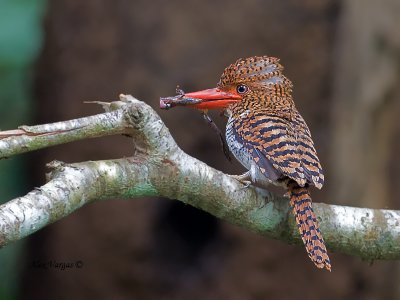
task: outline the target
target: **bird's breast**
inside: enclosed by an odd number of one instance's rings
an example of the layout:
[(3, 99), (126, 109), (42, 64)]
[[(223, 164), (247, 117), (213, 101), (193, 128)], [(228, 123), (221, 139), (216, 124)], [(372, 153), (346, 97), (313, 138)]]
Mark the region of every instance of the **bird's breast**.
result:
[(252, 159), (251, 155), (245, 146), (240, 142), (235, 133), (234, 125), (235, 119), (232, 117), (230, 117), (227, 124), (226, 129), (226, 139), (229, 149), (231, 152), (240, 163), (248, 170), (250, 170), (252, 161)]

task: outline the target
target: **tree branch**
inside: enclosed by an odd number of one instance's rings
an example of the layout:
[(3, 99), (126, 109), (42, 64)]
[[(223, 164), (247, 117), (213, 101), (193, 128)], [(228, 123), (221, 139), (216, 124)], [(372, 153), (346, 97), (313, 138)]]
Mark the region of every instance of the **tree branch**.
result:
[[(5, 157), (75, 140), (114, 134), (123, 134), (131, 136), (134, 140), (135, 150), (133, 157), (123, 159), (66, 164), (56, 161), (47, 165), (52, 169), (48, 183), (22, 197), (17, 198), (0, 206), (0, 247), (22, 238), (67, 215), (86, 204), (95, 201), (116, 198), (133, 198), (147, 196), (160, 196), (178, 200), (196, 207), (227, 221), (263, 235), (291, 243), (301, 243), (297, 228), (286, 198), (279, 197), (265, 190), (252, 187), (246, 189), (235, 179), (212, 168), (183, 152), (177, 145), (158, 115), (147, 105), (130, 96), (120, 95), (121, 101), (103, 105), (108, 111), (107, 113), (69, 121), (29, 127), (25, 126), (17, 130), (0, 132), (0, 157)], [(321, 229), (329, 249), (335, 251), (355, 255), (367, 260), (400, 258), (400, 212), (396, 211), (359, 208), (314, 203), (314, 208), (320, 219)]]
[(125, 120), (126, 115), (123, 108), (126, 103), (122, 101), (118, 101), (109, 103), (95, 102), (103, 105), (107, 113), (82, 118), (73, 120), (48, 124), (32, 126), (21, 125), (18, 130), (0, 131), (0, 159), (27, 152), (78, 140), (103, 136), (127, 133), (127, 129), (131, 126), (130, 120)]

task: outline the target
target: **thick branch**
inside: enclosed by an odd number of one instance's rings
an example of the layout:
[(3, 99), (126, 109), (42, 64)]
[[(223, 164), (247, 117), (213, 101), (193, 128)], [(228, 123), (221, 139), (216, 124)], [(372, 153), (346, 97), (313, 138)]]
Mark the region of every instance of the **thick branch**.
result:
[[(49, 166), (53, 169), (48, 183), (24, 196), (13, 200), (0, 207), (0, 245), (4, 246), (10, 242), (20, 239), (53, 222), (62, 218), (87, 203), (103, 199), (120, 198), (133, 198), (145, 196), (161, 196), (182, 201), (206, 211), (222, 219), (267, 236), (293, 243), (300, 243), (298, 232), (289, 208), (287, 199), (276, 196), (264, 190), (252, 188), (244, 189), (241, 183), (186, 154), (176, 145), (168, 130), (155, 112), (147, 105), (128, 96), (122, 96), (123, 105), (115, 111), (79, 120), (99, 117), (98, 120), (91, 119), (95, 123), (101, 120), (122, 132), (130, 135), (134, 138), (137, 151), (133, 157), (124, 159), (80, 163), (67, 165), (55, 161)], [(400, 211), (378, 210), (321, 204), (315, 203), (314, 206), (317, 214), (320, 218), (322, 230), (329, 249), (361, 257), (368, 260), (381, 259), (400, 259)], [(109, 134), (90, 130), (85, 133), (91, 137)], [(111, 120), (107, 119), (111, 116), (119, 116)], [(73, 131), (84, 129), (74, 127)], [(73, 119), (69, 124), (78, 121)]]

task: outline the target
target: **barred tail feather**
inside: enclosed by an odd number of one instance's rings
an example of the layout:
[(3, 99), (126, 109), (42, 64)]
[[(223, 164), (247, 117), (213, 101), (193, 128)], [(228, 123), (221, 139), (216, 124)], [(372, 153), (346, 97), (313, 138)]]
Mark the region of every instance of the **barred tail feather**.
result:
[(325, 243), (319, 228), (319, 225), (312, 207), (311, 197), (307, 187), (300, 187), (297, 183), (291, 182), (288, 187), (289, 191), (290, 201), (300, 233), (308, 255), (315, 265), (319, 268), (325, 268), (329, 271), (331, 271), (331, 264), (326, 250)]

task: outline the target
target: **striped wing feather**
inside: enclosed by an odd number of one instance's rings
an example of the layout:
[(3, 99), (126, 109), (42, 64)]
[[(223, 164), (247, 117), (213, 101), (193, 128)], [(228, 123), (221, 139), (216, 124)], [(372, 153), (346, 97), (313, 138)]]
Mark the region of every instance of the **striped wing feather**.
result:
[[(301, 186), (308, 184), (314, 185), (319, 188), (322, 187), (323, 181), (322, 170), (317, 157), (309, 131), (301, 116), (294, 122), (290, 122), (282, 117), (260, 113), (250, 113), (243, 117), (239, 117), (235, 123), (234, 129), (239, 142), (243, 144), (248, 150), (264, 175), (270, 180), (275, 181), (280, 178), (287, 177), (291, 178)], [(306, 126), (304, 130), (300, 127)], [(299, 124), (302, 120), (303, 124)]]
[(295, 131), (302, 163), (304, 173), (308, 183), (313, 185), (320, 189), (321, 189), (324, 183), (324, 177), (321, 165), (318, 158), (311, 135), (310, 131), (307, 125), (301, 115), (297, 113), (294, 123)]

